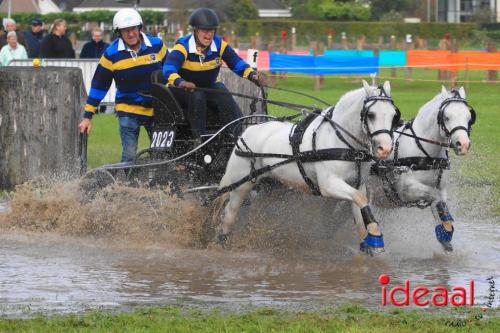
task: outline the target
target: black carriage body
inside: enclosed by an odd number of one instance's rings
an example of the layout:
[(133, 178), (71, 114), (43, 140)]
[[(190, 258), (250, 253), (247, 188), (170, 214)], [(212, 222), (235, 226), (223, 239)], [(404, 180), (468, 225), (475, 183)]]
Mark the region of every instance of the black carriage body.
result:
[[(158, 185), (173, 184), (180, 187), (185, 185), (189, 187), (210, 186), (217, 185), (224, 173), (227, 162), (235, 143), (234, 128), (215, 135), (224, 125), (219, 124), (214, 110), (207, 109), (207, 135), (203, 136), (203, 141), (193, 138), (190, 126), (185, 116), (186, 112), (176, 100), (170, 88), (161, 83), (152, 83), (151, 94), (153, 98), (154, 115), (153, 120), (150, 147), (137, 155), (136, 162), (159, 164), (146, 170), (138, 170), (131, 175), (132, 178), (141, 178), (151, 185)], [(162, 164), (161, 162), (172, 161), (172, 162)]]

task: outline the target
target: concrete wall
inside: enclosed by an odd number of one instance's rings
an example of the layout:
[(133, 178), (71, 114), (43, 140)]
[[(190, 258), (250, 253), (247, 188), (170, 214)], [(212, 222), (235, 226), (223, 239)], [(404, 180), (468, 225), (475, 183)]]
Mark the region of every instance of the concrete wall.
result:
[(84, 107), (86, 96), (81, 70), (77, 68), (70, 68), (48, 67), (37, 69), (30, 67), (0, 67), (0, 188), (11, 188), (16, 185), (40, 176), (67, 175), (78, 175), (80, 171), (78, 152), (79, 135), (77, 127)]

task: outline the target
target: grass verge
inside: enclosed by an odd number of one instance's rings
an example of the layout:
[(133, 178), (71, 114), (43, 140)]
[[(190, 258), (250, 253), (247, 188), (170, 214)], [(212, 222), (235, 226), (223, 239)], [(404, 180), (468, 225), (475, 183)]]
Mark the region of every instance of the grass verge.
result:
[(0, 319), (0, 332), (152, 332), (368, 332), (375, 333), (390, 332), (394, 333), (405, 332), (475, 332), (500, 332), (500, 319), (496, 310), (488, 310), (489, 318), (485, 317), (481, 309), (451, 309), (447, 314), (430, 312), (423, 310), (408, 311), (397, 309), (387, 313), (369, 311), (358, 305), (345, 305), (340, 308), (314, 312), (292, 312), (266, 308), (240, 313), (224, 313), (217, 309), (209, 312), (170, 306), (138, 309), (131, 312), (116, 314), (104, 311), (96, 311), (81, 315), (70, 315), (29, 319)]

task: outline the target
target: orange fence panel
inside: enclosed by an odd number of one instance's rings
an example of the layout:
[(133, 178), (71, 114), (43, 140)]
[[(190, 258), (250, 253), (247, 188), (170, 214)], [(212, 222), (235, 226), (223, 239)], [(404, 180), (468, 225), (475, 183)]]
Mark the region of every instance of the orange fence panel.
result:
[(407, 67), (415, 67), (446, 70), (452, 71), (469, 70), (500, 70), (500, 52), (468, 51), (453, 52), (442, 50), (407, 50)]
[(450, 62), (449, 56), (451, 52), (450, 51), (442, 50), (428, 51), (430, 50), (407, 50), (407, 67), (417, 67), (433, 69), (442, 69), (451, 70), (454, 68)]
[(458, 52), (458, 56), (456, 60), (458, 64), (459, 70), (463, 70), (467, 69), (472, 70), (500, 70), (500, 52), (471, 51), (462, 51)]

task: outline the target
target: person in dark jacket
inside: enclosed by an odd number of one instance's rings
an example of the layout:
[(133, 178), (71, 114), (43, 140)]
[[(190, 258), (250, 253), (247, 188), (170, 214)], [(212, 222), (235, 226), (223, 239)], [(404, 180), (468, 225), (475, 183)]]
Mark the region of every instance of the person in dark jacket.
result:
[(40, 48), (41, 42), (46, 35), (46, 31), (42, 30), (43, 26), (42, 20), (38, 18), (34, 18), (31, 23), (31, 29), (24, 32), (24, 37), (26, 42), (26, 46), (28, 53), (28, 58), (38, 58), (40, 54)]
[(75, 58), (75, 53), (70, 40), (65, 36), (67, 25), (65, 20), (61, 19), (56, 19), (53, 24), (49, 35), (45, 36), (41, 43), (40, 54), (41, 58)]
[(109, 44), (102, 41), (103, 34), (101, 28), (94, 28), (91, 32), (91, 36), (92, 40), (84, 45), (80, 54), (80, 59), (89, 58), (100, 58)]

